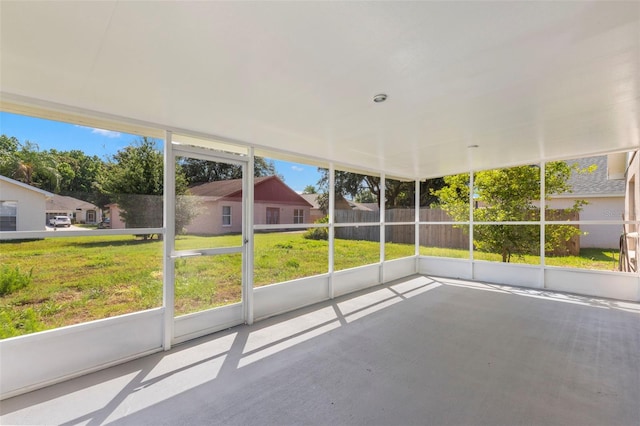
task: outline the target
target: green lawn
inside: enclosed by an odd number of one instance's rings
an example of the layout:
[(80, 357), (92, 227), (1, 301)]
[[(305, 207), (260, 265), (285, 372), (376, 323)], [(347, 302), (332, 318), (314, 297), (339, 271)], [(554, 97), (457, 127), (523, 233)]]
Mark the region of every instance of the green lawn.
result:
[[(618, 251), (613, 249), (587, 248), (580, 250), (580, 256), (560, 256), (556, 257), (550, 256), (545, 256), (545, 264), (548, 266), (553, 266), (584, 269), (616, 271), (618, 266), (618, 260), (619, 256)], [(469, 259), (469, 250), (439, 248), (422, 246), (420, 249), (420, 254), (430, 256), (456, 258)], [(523, 256), (512, 256), (511, 263), (538, 265), (540, 264), (540, 256), (525, 255)], [(474, 251), (474, 260), (501, 262), (502, 258), (500, 254)]]
[[(29, 241), (0, 243), (0, 283), (14, 277), (16, 267), (22, 275), (31, 273), (31, 283), (26, 287), (0, 297), (0, 338), (4, 338), (162, 306), (162, 241), (137, 239), (132, 236), (70, 237)], [(241, 301), (241, 257), (238, 253), (218, 256), (204, 256), (184, 258), (176, 261), (176, 315)], [(326, 273), (328, 269), (328, 242), (303, 239), (301, 232), (255, 234), (255, 249), (254, 286), (261, 286)], [(335, 271), (379, 262), (379, 243), (337, 239), (335, 247)], [(614, 262), (611, 251), (588, 249), (579, 257), (547, 258), (547, 265), (613, 270)], [(239, 245), (240, 236), (216, 237), (180, 236), (175, 243), (179, 250)], [(387, 243), (385, 247), (385, 259), (390, 260), (413, 255), (414, 245)], [(434, 256), (468, 258), (466, 250), (444, 249), (421, 247), (421, 254)], [(500, 256), (486, 253), (475, 253), (475, 259), (500, 261)], [(512, 261), (538, 264), (540, 259), (534, 255)]]

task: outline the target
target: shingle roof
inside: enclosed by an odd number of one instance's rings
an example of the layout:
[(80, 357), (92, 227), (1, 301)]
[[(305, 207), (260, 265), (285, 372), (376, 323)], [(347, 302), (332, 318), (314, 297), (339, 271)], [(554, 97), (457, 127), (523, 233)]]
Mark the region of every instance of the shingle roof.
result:
[(577, 164), (580, 169), (583, 169), (595, 165), (596, 169), (590, 173), (572, 173), (569, 183), (572, 188), (572, 193), (559, 194), (564, 196), (571, 195), (571, 196), (582, 195), (590, 196), (603, 195), (615, 195), (624, 196), (626, 184), (624, 180), (611, 180), (607, 178), (607, 155), (600, 156), (588, 157), (566, 162), (569, 164)]
[[(231, 180), (227, 180), (210, 182), (195, 185), (190, 187), (189, 189), (192, 195), (198, 196), (217, 197), (223, 197), (232, 195), (238, 193), (242, 190), (242, 179), (235, 179)], [(254, 178), (254, 185), (255, 185), (273, 177), (271, 176), (267, 176), (265, 177), (258, 177)]]
[(321, 195), (316, 193), (314, 194), (300, 194), (300, 196), (306, 200), (314, 209), (319, 209), (320, 207), (318, 200), (318, 196)]
[(89, 210), (98, 210), (98, 207), (96, 205), (68, 196), (54, 194), (51, 198), (46, 201), (46, 211), (75, 211), (76, 209)]
[[(335, 208), (339, 210), (345, 210), (350, 209), (368, 211), (378, 211), (379, 207), (377, 203), (360, 203), (346, 200), (341, 194), (337, 194)], [(312, 208), (319, 209), (320, 207), (318, 200), (318, 198), (321, 194), (315, 193), (317, 194), (301, 194), (299, 195), (312, 205)]]

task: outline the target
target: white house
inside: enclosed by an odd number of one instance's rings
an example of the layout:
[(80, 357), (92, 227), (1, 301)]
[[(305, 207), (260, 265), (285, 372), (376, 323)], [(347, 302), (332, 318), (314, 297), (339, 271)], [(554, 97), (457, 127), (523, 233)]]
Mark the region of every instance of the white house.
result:
[(52, 198), (54, 194), (34, 187), (7, 177), (0, 175), (0, 231), (41, 231), (46, 229), (45, 224), (45, 212), (47, 200)]
[[(569, 181), (573, 192), (551, 196), (547, 203), (548, 207), (554, 209), (564, 209), (572, 207), (576, 200), (585, 200), (588, 204), (584, 205), (580, 213), (580, 220), (586, 221), (621, 220), (625, 209), (625, 179), (611, 179), (608, 174), (607, 155), (587, 157), (567, 162), (571, 164), (576, 163), (581, 170), (592, 166), (597, 167), (592, 172), (578, 173), (573, 173)], [(615, 249), (619, 248), (619, 239), (611, 234), (611, 226), (590, 225), (581, 227), (587, 232), (580, 237), (580, 248), (608, 248)], [(623, 228), (619, 228), (620, 234)]]
[[(624, 177), (626, 184), (625, 200), (624, 211), (624, 220), (629, 221), (636, 221), (639, 215), (637, 199), (640, 200), (640, 187), (636, 184), (639, 176), (639, 166), (638, 149), (628, 153), (613, 154), (608, 156), (610, 167), (609, 174), (615, 174), (617, 178)], [(634, 272), (638, 270), (638, 265), (640, 262), (640, 239), (638, 235), (638, 223), (626, 223), (624, 237), (621, 241), (620, 266), (620, 270)]]

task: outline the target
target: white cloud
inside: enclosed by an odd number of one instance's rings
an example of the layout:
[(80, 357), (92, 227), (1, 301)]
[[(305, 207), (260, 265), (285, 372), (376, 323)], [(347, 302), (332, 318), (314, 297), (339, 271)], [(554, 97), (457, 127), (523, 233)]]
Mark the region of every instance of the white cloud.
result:
[(92, 128), (92, 134), (98, 134), (102, 136), (104, 136), (108, 138), (118, 138), (122, 135), (120, 134), (122, 133), (113, 131), (96, 128)]
[(291, 165), (291, 169), (295, 171), (300, 172), (304, 171), (304, 168), (299, 166), (294, 166), (296, 165), (292, 166)]
[(109, 138), (118, 138), (122, 136), (121, 132), (112, 131), (98, 128), (94, 128), (75, 124), (74, 126), (80, 128), (90, 130), (92, 134), (96, 134)]

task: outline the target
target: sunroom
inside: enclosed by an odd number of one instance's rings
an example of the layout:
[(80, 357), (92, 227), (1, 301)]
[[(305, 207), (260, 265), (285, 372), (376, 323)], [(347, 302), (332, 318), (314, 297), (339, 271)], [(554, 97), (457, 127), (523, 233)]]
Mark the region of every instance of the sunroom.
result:
[[(437, 294), (447, 288), (463, 299), (478, 291), (478, 309), (499, 308), (484, 293), (555, 301), (556, 309), (605, 309), (625, 316), (621, 332), (611, 320), (609, 333), (625, 332), (620, 353), (633, 378), (603, 398), (625, 391), (637, 397), (640, 387), (638, 360), (640, 277), (638, 263), (640, 111), (640, 8), (637, 2), (315, 2), (311, 3), (129, 2), (5, 2), (1, 3), (1, 133), (18, 144), (2, 154), (20, 160), (20, 147), (49, 155), (79, 151), (100, 164), (91, 186), (63, 193), (99, 206), (110, 219), (108, 226), (74, 226), (67, 230), (1, 231), (0, 257), (5, 275), (30, 273), (25, 287), (2, 295), (3, 327), (13, 330), (0, 343), (3, 416), (13, 422), (46, 421), (47, 391), (61, 397), (65, 383), (84, 392), (119, 376), (112, 372), (152, 357), (175, 356), (194, 348), (208, 361), (205, 346), (245, 334), (246, 347), (227, 346), (225, 354), (242, 351), (240, 363), (260, 377), (262, 359), (277, 355), (283, 375), (289, 350), (293, 360), (305, 356), (297, 345), (309, 344), (355, 322), (365, 329), (379, 321), (410, 325), (413, 312), (458, 314), (468, 308)], [(81, 137), (54, 143), (50, 132), (19, 133), (39, 127), (115, 136), (101, 147)], [(142, 173), (141, 181), (155, 186), (134, 185), (133, 158), (142, 153), (160, 162)], [(487, 421), (577, 419), (574, 404), (555, 417), (481, 417)], [(392, 420), (358, 399), (353, 413), (374, 412), (373, 424)], [(438, 357), (428, 346), (444, 333), (415, 337), (425, 348), (406, 347)], [(265, 423), (300, 423), (305, 419), (272, 412)], [(618, 424), (640, 413), (624, 399)], [(474, 422), (473, 417), (443, 417), (434, 423)], [(117, 421), (151, 423), (153, 418), (121, 415)], [(345, 412), (329, 422), (364, 423)], [(226, 423), (245, 423), (250, 417), (228, 417)], [(54, 420), (61, 423), (84, 418), (76, 414)], [(505, 327), (500, 320), (487, 320), (486, 326)], [(210, 382), (222, 382), (224, 365)], [(114, 417), (83, 417), (101, 423)], [(397, 419), (419, 421), (420, 413)], [(546, 305), (531, 318), (548, 315)], [(243, 377), (243, 387), (256, 385)]]

